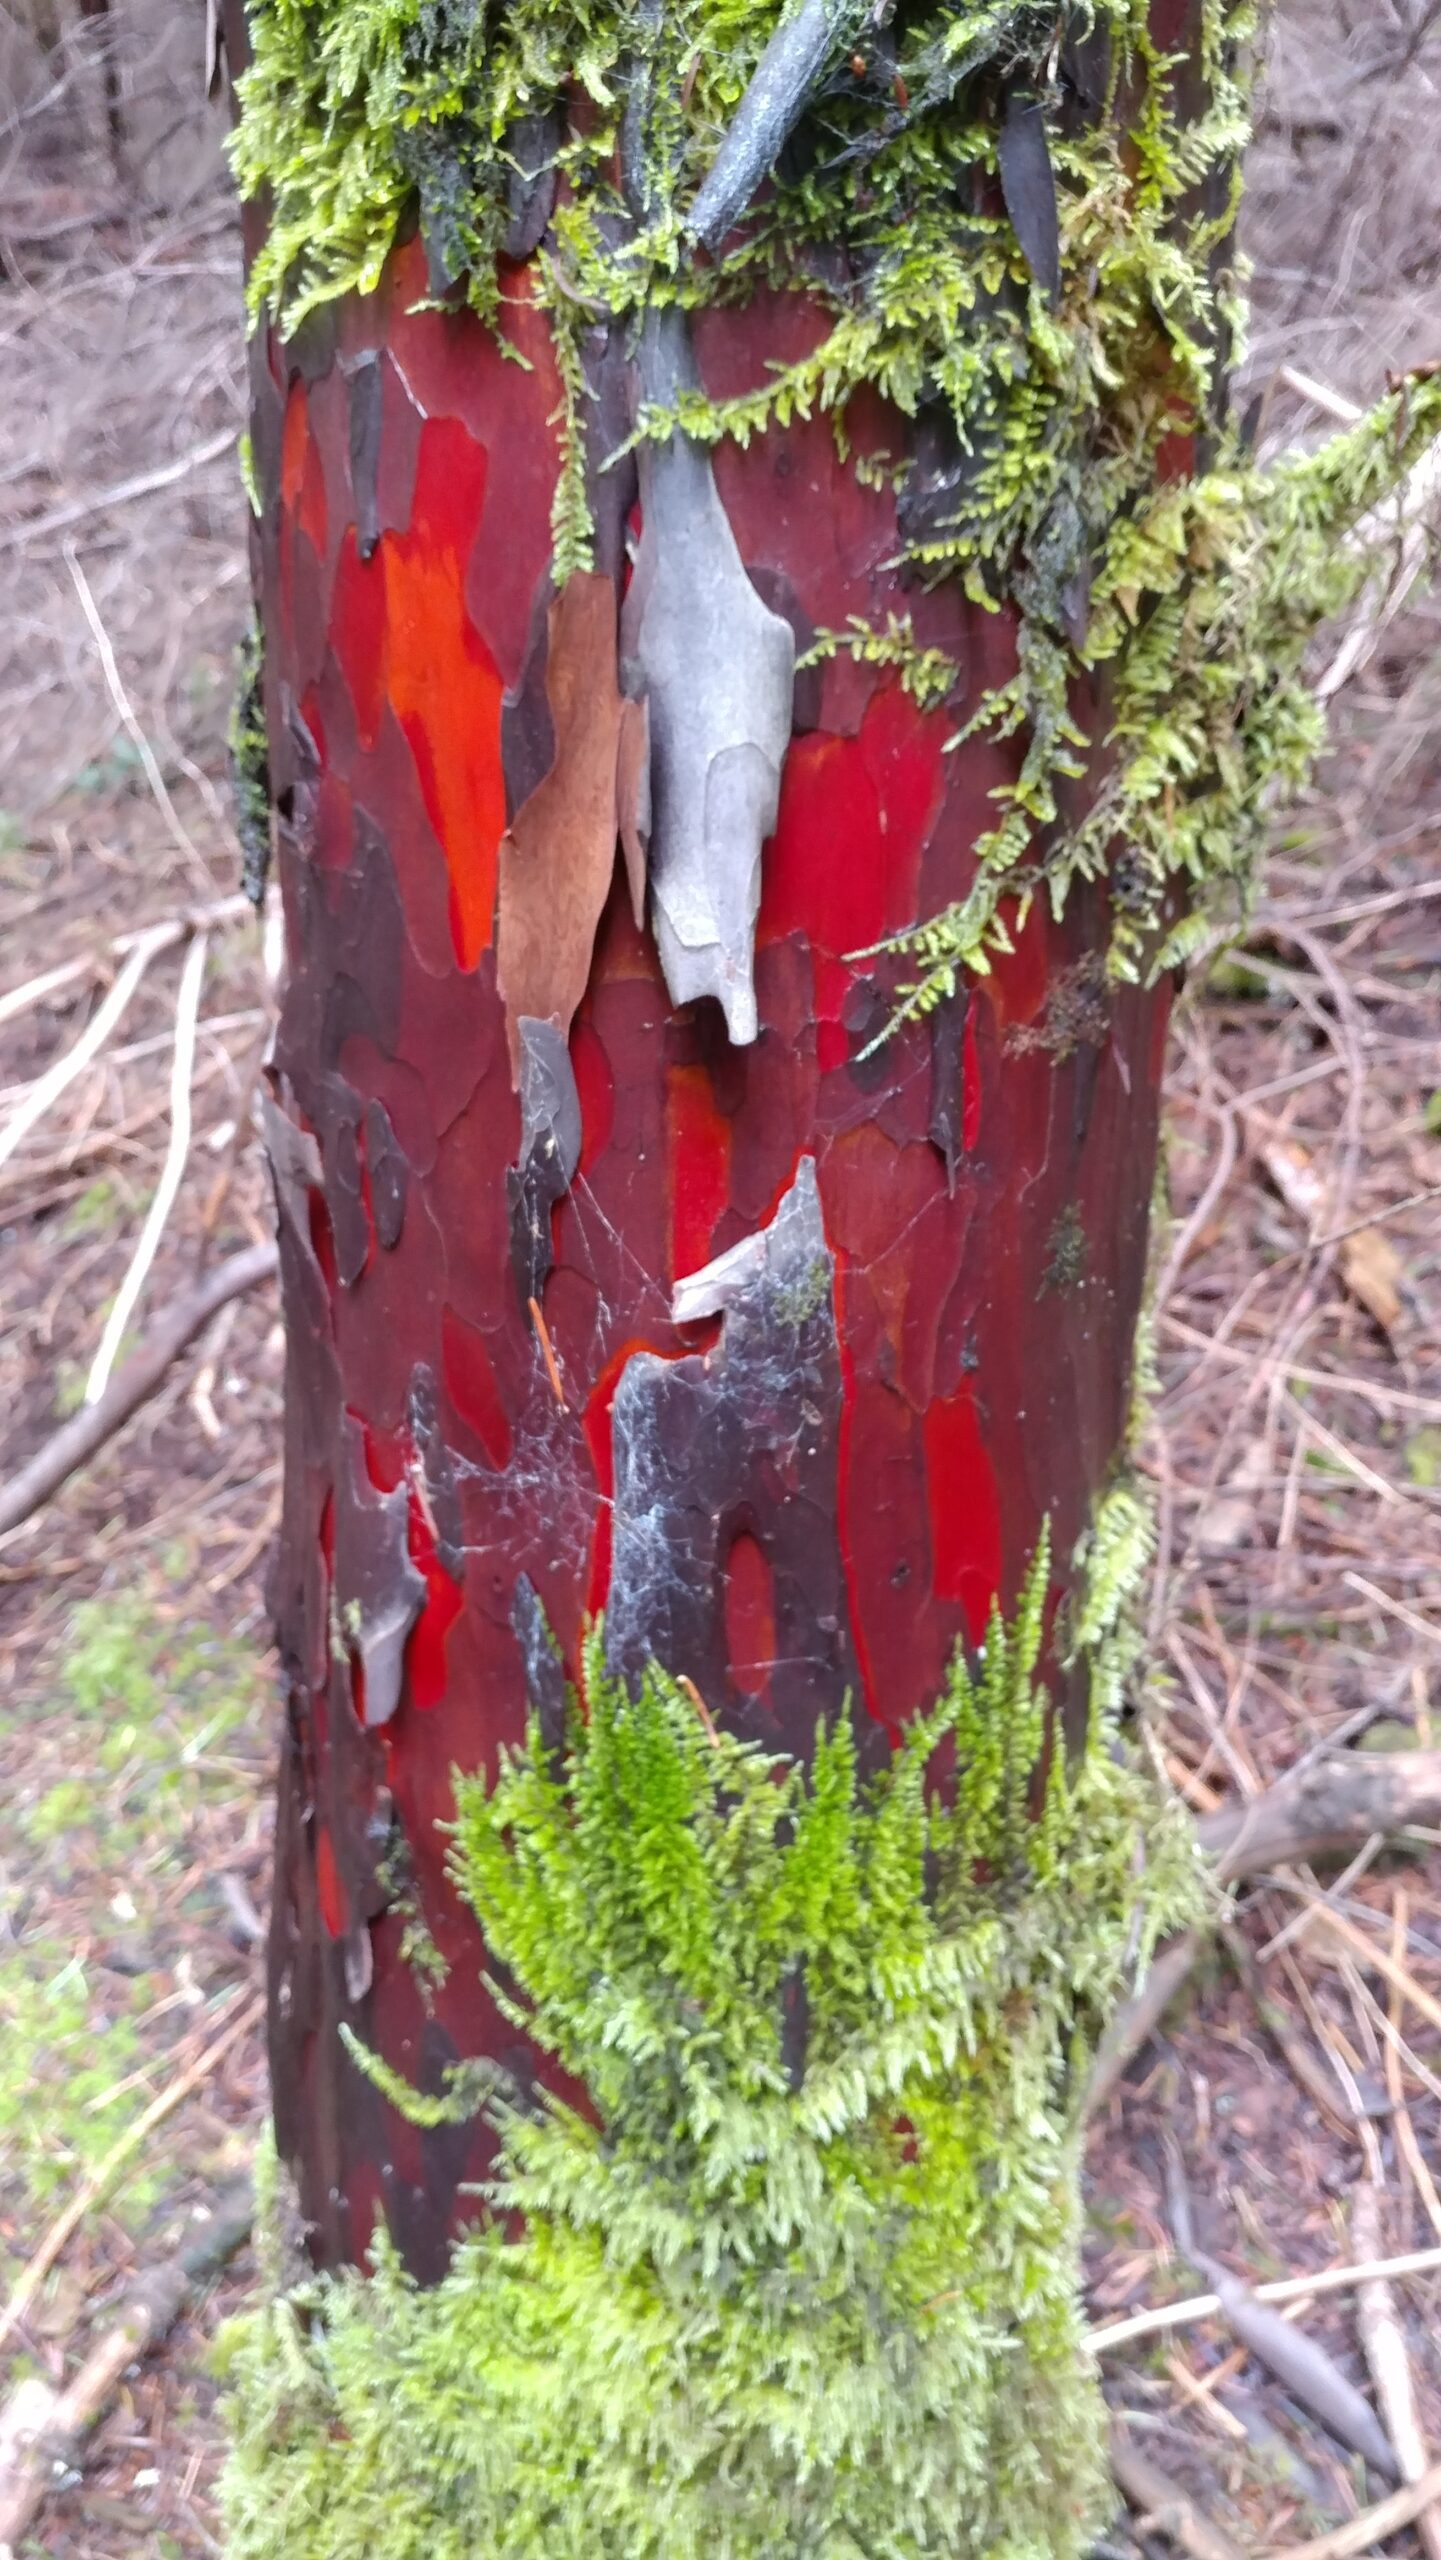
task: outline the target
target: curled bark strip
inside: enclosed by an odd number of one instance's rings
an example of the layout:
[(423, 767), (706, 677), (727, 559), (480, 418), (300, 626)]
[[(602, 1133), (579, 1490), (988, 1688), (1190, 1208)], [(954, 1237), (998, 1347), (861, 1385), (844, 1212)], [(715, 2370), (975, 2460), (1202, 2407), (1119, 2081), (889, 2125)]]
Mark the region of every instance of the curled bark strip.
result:
[(557, 156), (563, 137), (560, 118), (552, 112), (526, 114), (518, 118), (507, 136), (510, 159), (507, 187), (508, 222), (503, 244), (504, 256), (516, 260), (527, 259), (544, 237), (554, 209), (558, 184)]
[(378, 487), (382, 425), (383, 388), (380, 355), (374, 350), (367, 350), (359, 357), (347, 376), (348, 436), (352, 488), (355, 494), (357, 547), (362, 560), (372, 559), (380, 538)]
[(57, 1431), (0, 1491), (0, 1535), (16, 1527), (47, 1500), (69, 1476), (88, 1461), (158, 1387), (174, 1359), (225, 1303), (275, 1275), (278, 1251), (272, 1243), (245, 1248), (214, 1267), (202, 1282), (163, 1315), (134, 1353), (113, 1376), (101, 1400), (77, 1413)]
[(533, 1312), (552, 1265), (551, 1211), (570, 1186), (579, 1164), (582, 1146), (582, 1113), (566, 1036), (550, 1018), (538, 1019), (525, 1015), (517, 1023), (520, 1044), (518, 1082), (522, 1124), (518, 1162), (507, 1173), (512, 1268), (521, 1302)]
[(1386, 1754), (1349, 1753), (1322, 1760), (1243, 1805), (1227, 1806), (1200, 1821), (1202, 1847), (1218, 1861), (1223, 1880), (1232, 1881), (1268, 1868), (1310, 1860), (1326, 1852), (1354, 1849), (1375, 1833), (1396, 1833), (1412, 1825), (1436, 1826), (1441, 1820), (1441, 1750)]
[[(710, 1351), (672, 1359), (637, 1350), (624, 1365), (613, 1400), (614, 1484), (612, 1566), (605, 1624), (608, 1665), (621, 1679), (638, 1684), (653, 1660), (695, 1663), (696, 1690), (733, 1726), (786, 1713), (791, 1702), (854, 1691), (855, 1667), (846, 1617), (843, 1569), (832, 1535), (818, 1535), (817, 1523), (831, 1527), (842, 1395), (832, 1259), (823, 1226), (814, 1159), (806, 1155), (770, 1224), (675, 1283), (670, 1314), (678, 1327), (720, 1317), (722, 1337)], [(726, 1577), (733, 1544), (758, 1515), (769, 1520), (765, 1559), (774, 1618), (763, 1708), (745, 1688), (726, 1633)], [(764, 1509), (772, 1485), (786, 1488), (772, 1515)]]
[(408, 1539), (410, 1497), (407, 1483), (381, 1492), (370, 1479), (362, 1424), (348, 1411), (343, 1420), (343, 1459), (335, 1489), (335, 1592), (341, 1637), (357, 1653), (364, 1676), (363, 1723), (372, 1730), (388, 1724), (400, 1702), (406, 1641), (425, 1604), (426, 1582), (410, 1556)]
[(645, 701), (624, 700), (617, 752), (617, 822), (621, 839), (633, 917), (638, 930), (644, 929), (651, 811), (649, 714)]
[(998, 145), (1000, 178), (1008, 215), (1033, 278), (1053, 305), (1059, 298), (1061, 282), (1059, 223), (1055, 178), (1050, 158), (1043, 107), (1037, 97), (1014, 90), (1008, 99)]

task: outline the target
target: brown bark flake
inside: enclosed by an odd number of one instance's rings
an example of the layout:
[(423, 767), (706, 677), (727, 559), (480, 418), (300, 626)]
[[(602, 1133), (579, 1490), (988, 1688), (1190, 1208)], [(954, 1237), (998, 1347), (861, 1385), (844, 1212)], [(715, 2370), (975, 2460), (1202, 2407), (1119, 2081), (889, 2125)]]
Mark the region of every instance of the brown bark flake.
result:
[[(550, 608), (546, 691), (554, 726), (555, 752), (551, 768), (523, 803), (501, 843), (497, 950), (498, 982), (506, 1009), (513, 1068), (518, 1073), (521, 1017), (551, 1021), (566, 1036), (589, 977), (595, 936), (612, 878), (618, 829), (618, 768), (627, 707), (617, 682), (617, 604), (613, 582), (595, 572), (576, 572)], [(629, 796), (633, 811), (638, 784), (632, 779)]]

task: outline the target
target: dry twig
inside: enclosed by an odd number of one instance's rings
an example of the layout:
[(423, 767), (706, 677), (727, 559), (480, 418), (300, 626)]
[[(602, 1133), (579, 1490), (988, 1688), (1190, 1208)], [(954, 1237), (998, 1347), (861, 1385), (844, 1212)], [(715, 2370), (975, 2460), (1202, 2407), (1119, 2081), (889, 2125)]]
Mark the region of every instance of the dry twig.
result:
[(84, 2446), (126, 2371), (166, 2337), (197, 2287), (222, 2268), (250, 2236), (254, 2203), (247, 2180), (231, 2202), (220, 2205), (206, 2229), (183, 2251), (139, 2280), (116, 2322), (96, 2341), (64, 2390), (22, 2385), (10, 2402), (16, 2418), (8, 2430), (0, 2418), (0, 2560), (8, 2560), (36, 2519), (47, 2495), (80, 2467)]
[[(1419, 2144), (1405, 2095), (1400, 2045), (1403, 2004), (1399, 1986), (1393, 1978), (1388, 1984), (1388, 2022), (1391, 2032), (1386, 2041), (1384, 2068), (1397, 2148), (1433, 2227), (1441, 2236), (1441, 2200)], [(1392, 1958), (1400, 1970), (1406, 1947), (1409, 1912), (1406, 1891), (1398, 1885), (1393, 1902)]]
[[(1358, 2328), (1380, 2409), (1405, 2483), (1420, 2481), (1428, 2470), (1428, 2456), (1417, 2413), (1409, 2360), (1392, 2290), (1384, 2278), (1374, 2278), (1361, 2285), (1358, 2292)], [(1382, 2244), (1380, 2200), (1376, 2187), (1368, 2181), (1356, 2189), (1351, 2220), (1354, 2243), (1364, 2256), (1378, 2258)], [(1441, 2513), (1431, 2508), (1417, 2516), (1417, 2530), (1430, 2560), (1441, 2560)]]
[(1389, 2497), (1338, 2528), (1304, 2544), (1284, 2546), (1272, 2555), (1272, 2560), (1357, 2560), (1409, 2524), (1441, 2495), (1441, 2462), (1431, 2467), (1420, 2480), (1394, 2491)]
[(124, 1013), (152, 958), (177, 938), (171, 925), (154, 927), (135, 943), (103, 1001), (73, 1044), (30, 1088), (0, 1135), (0, 1167), (6, 1163), (32, 1129), (98, 1053)]
[(1206, 1944), (1204, 1932), (1188, 1931), (1161, 1950), (1154, 1960), (1137, 1994), (1112, 2018), (1098, 2045), (1085, 2101), (1086, 2113), (1092, 2113), (1107, 2101), (1135, 2054), (1145, 2045), (1158, 2026), (1165, 2012), (1189, 1979)]
[(1238, 2545), (1200, 2511), (1179, 2484), (1138, 2449), (1119, 2421), (1111, 2430), (1110, 2455), (1112, 2473), (1127, 2500), (1145, 2520), (1150, 2530), (1164, 2535), (1189, 2560), (1244, 2560)]
[(1321, 1896), (1297, 1882), (1292, 1888), (1310, 1904), (1313, 1916), (1340, 1937), (1358, 1957), (1384, 1976), (1422, 2016), (1435, 2027), (1441, 2028), (1441, 2002), (1425, 1989), (1403, 1965), (1386, 1950), (1376, 1945), (1363, 1931), (1337, 1911)]
[(182, 1179), (189, 1151), (192, 1121), (191, 1085), (200, 997), (208, 948), (207, 936), (199, 932), (187, 952), (178, 990), (170, 1094), (170, 1135), (164, 1165), (131, 1262), (110, 1310), (85, 1388), (85, 1403), (92, 1406), (102, 1399), (124, 1335), (159, 1246)]
[(122, 2170), (160, 2124), (215, 2071), (235, 2045), (254, 2030), (264, 2013), (264, 1994), (253, 1996), (186, 2070), (144, 2110), (84, 2180), (71, 2201), (51, 2225), (13, 2287), (0, 2316), (0, 2345), (4, 2344), (28, 2310), (45, 2278), (86, 2216), (109, 2194)]
[(232, 424), (176, 459), (84, 497), (70, 500), (40, 515), (0, 530), (0, 553), (25, 546), (88, 518), (175, 484), (223, 454), (236, 443), (240, 430)]
[(95, 644), (113, 706), (137, 751), (149, 787), (179, 849), (207, 891), (214, 892), (212, 873), (178, 814), (148, 737), (126, 694), (114, 652), (86, 575), (73, 545), (67, 542), (64, 548), (67, 565)]
[[(1435, 2272), (1441, 2268), (1441, 2245), (1387, 2259), (1327, 2269), (1312, 2275), (1282, 2279), (1253, 2288), (1256, 2301), (1277, 2304), (1299, 2302), (1333, 2291), (1353, 2289), (1362, 2282)], [(1082, 2342), (1088, 2353), (1100, 2357), (1135, 2339), (1216, 2317), (1223, 2310), (1219, 2295), (1213, 2292), (1133, 2314), (1122, 2320), (1083, 2332)]]
[(195, 1288), (171, 1307), (112, 1378), (102, 1399), (73, 1415), (0, 1491), (0, 1536), (14, 1529), (38, 1508), (122, 1426), (158, 1386), (174, 1359), (227, 1301), (274, 1275), (279, 1258), (274, 1243), (265, 1243), (243, 1249), (214, 1267)]
[[(250, 900), (241, 893), (194, 907), (159, 924), (133, 929), (113, 938), (104, 948), (120, 959), (154, 935), (156, 951), (186, 939), (187, 933), (237, 921), (254, 914)], [(92, 953), (55, 965), (0, 995), (0, 1025), (11, 1020), (45, 998), (94, 975), (101, 964), (97, 955)]]

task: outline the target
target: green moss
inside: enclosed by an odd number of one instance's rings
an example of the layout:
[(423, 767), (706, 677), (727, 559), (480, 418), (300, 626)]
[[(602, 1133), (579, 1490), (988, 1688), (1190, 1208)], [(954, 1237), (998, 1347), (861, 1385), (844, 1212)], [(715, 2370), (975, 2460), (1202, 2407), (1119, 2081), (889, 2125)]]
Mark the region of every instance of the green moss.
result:
[[(1351, 534), (1441, 425), (1441, 383), (1410, 383), (1318, 453), (1259, 470), (1213, 422), (1243, 285), (1232, 248), (1239, 154), (1249, 132), (1250, 0), (1202, 0), (1194, 82), (1153, 45), (1146, 0), (1095, 0), (1060, 11), (1037, 0), (972, 0), (905, 11), (878, 44), (864, 15), (836, 8), (833, 59), (770, 185), (713, 261), (693, 258), (685, 217), (781, 13), (775, 0), (693, 0), (646, 11), (621, 0), (516, 0), (501, 12), (427, 0), (257, 0), (234, 159), (244, 192), (270, 191), (271, 226), (252, 273), (252, 303), (294, 325), (318, 300), (374, 285), (402, 226), (418, 213), (433, 261), (491, 321), (500, 315), (496, 264), (521, 119), (552, 117), (562, 196), (536, 280), (554, 323), (565, 393), (555, 531), (558, 575), (590, 561), (578, 331), (582, 318), (626, 320), (655, 299), (744, 301), (763, 285), (804, 289), (830, 321), (817, 348), (724, 401), (688, 395), (679, 414), (698, 439), (747, 438), (771, 423), (827, 411), (845, 451), (847, 403), (863, 387), (946, 430), (955, 459), (946, 504), (906, 537), (914, 569), (1019, 614), (1016, 672), (956, 733), (1017, 737), (1017, 778), (1000, 791), (967, 897), (901, 939), (919, 965), (899, 1010), (923, 1012), (1006, 947), (1036, 895), (1061, 908), (1078, 878), (1109, 877), (1115, 973), (1149, 976), (1183, 958), (1245, 899), (1274, 799), (1305, 779), (1322, 733), (1303, 662), (1317, 626), (1353, 601), (1374, 561)], [(1003, 101), (1019, 84), (1043, 104), (1060, 221), (1060, 290), (1052, 297), (1032, 275), (998, 193)], [(899, 625), (821, 635), (817, 656), (842, 648), (896, 667), (923, 704), (950, 694), (949, 667)], [(1067, 46), (1091, 40), (1092, 86), (1068, 78)], [(1166, 482), (1196, 435), (1211, 467)], [(905, 464), (871, 455), (858, 470), (905, 484)]]
[(916, 638), (910, 616), (890, 614), (883, 629), (876, 629), (854, 616), (844, 630), (820, 630), (805, 653), (797, 661), (797, 672), (846, 654), (858, 663), (897, 669), (902, 685), (922, 710), (933, 710), (947, 701), (960, 681), (961, 671), (957, 663), (939, 648), (923, 646)]
[(424, 1915), (416, 1887), (413, 1862), (407, 1842), (397, 1824), (377, 1870), (377, 1882), (389, 1913), (401, 1923), (399, 1957), (412, 1973), (428, 2013), (432, 2006), (435, 1991), (448, 1979), (449, 1968)]
[[(1039, 1663), (1049, 1568), (1042, 1550), (1009, 1627), (996, 1615), (974, 1677), (959, 1658), (936, 1709), (911, 1727), (880, 1780), (860, 1782), (849, 1716), (819, 1730), (806, 1768), (707, 1728), (686, 1691), (656, 1670), (633, 1700), (604, 1676), (598, 1635), (559, 1771), (536, 1726), (495, 1778), (458, 1781), (453, 1874), (481, 1922), (515, 2022), (586, 2089), (590, 2113), (491, 2094), (501, 2153), (488, 2211), (435, 2289), (414, 2288), (382, 2239), (369, 2274), (307, 2281), (254, 2314), (231, 2345), (233, 2452), (225, 2493), (231, 2560), (499, 2560), (542, 2552), (592, 2560), (781, 2560), (781, 2556), (1060, 2560), (1082, 2550), (1104, 2504), (1099, 2398), (1078, 2345), (1078, 2102), (1091, 2043), (1127, 1972), (1195, 1901), (1194, 1849), (1121, 1756), (1105, 1715), (1073, 1765), (1056, 1750)], [(951, 1805), (928, 1790), (927, 1769), (945, 1745), (961, 1771)]]
[(1057, 826), (1059, 760), (1037, 762), (1034, 741), (1061, 718), (1071, 676), (1066, 660), (1048, 661), (987, 701), (974, 725), (1002, 732), (1020, 723), (1033, 739), (1019, 783), (1001, 794), (1003, 815), (977, 845), (978, 877), (968, 898), (904, 941), (926, 965), (907, 1009), (924, 1009), (953, 989), (961, 969), (985, 969), (991, 949), (1008, 947), (1005, 902), (1045, 895), (1058, 914), (1078, 877), (1110, 879), (1113, 974), (1130, 978), (1176, 965), (1243, 907), (1255, 878), (1277, 798), (1303, 786), (1325, 737), (1325, 718), (1307, 679), (1307, 649), (1324, 623), (1352, 606), (1386, 563), (1366, 525), (1441, 428), (1441, 383), (1417, 380), (1387, 395), (1362, 420), (1311, 454), (1293, 454), (1263, 469), (1229, 447), (1217, 468), (1137, 501), (1110, 527), (1093, 584), (1089, 625), (1075, 663), (1103, 679), (1108, 707), (1100, 739), (1104, 777), (1078, 821)]

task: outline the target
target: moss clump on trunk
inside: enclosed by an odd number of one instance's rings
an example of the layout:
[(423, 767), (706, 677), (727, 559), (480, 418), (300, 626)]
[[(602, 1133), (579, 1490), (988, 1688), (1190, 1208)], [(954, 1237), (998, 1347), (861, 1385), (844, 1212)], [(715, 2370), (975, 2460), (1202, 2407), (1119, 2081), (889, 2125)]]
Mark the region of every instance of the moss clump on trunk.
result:
[[(434, 2290), (413, 2287), (383, 2238), (369, 2272), (302, 2282), (244, 2323), (231, 2361), (234, 2451), (225, 2491), (231, 2560), (507, 2560), (544, 2551), (551, 2560), (874, 2560), (1061, 2560), (1084, 2549), (1102, 2506), (1100, 2402), (1078, 2338), (1078, 2109), (1094, 2034), (1157, 1934), (1193, 1911), (1199, 1882), (1189, 1834), (1127, 1765), (1104, 1712), (1074, 1764), (1055, 1749), (1039, 1662), (1048, 1575), (1043, 1551), (1010, 1628), (994, 1617), (980, 1666), (963, 1665), (873, 1785), (859, 1783), (849, 1720), (819, 1730), (808, 1769), (709, 1729), (685, 1689), (655, 1670), (634, 1699), (605, 1677), (598, 1640), (561, 1756), (532, 1730), (495, 1779), (458, 1782), (453, 1873), (481, 1921), (518, 2023), (586, 2088), (590, 2113), (490, 2090), (502, 2157), (488, 2212)], [(952, 1752), (958, 1773), (949, 1803), (927, 1780)]]
[[(1352, 602), (1376, 564), (1353, 532), (1441, 425), (1441, 385), (1408, 384), (1320, 453), (1259, 470), (1224, 424), (1224, 373), (1240, 324), (1242, 283), (1234, 246), (1238, 157), (1249, 131), (1252, 0), (1200, 0), (1186, 57), (1171, 58), (1154, 42), (1150, 0), (989, 0), (878, 10), (845, 0), (517, 1), (488, 9), (417, 0), (254, 0), (234, 159), (244, 192), (269, 191), (271, 223), (251, 275), (252, 309), (291, 327), (321, 300), (374, 287), (403, 224), (419, 218), (437, 287), (499, 317), (507, 242), (530, 249), (529, 288), (549, 309), (568, 399), (556, 531), (557, 581), (591, 558), (581, 456), (592, 423), (580, 347), (587, 330), (634, 327), (657, 304), (744, 303), (765, 288), (803, 292), (828, 322), (814, 350), (723, 401), (687, 392), (675, 412), (694, 439), (744, 439), (796, 414), (831, 413), (843, 451), (852, 396), (879, 391), (926, 449), (857, 463), (896, 477), (903, 551), (921, 581), (957, 580), (983, 606), (1017, 611), (1017, 670), (957, 726), (1024, 742), (964, 900), (902, 938), (921, 964), (902, 1011), (926, 1010), (1008, 941), (1036, 895), (1061, 908), (1075, 880), (1105, 874), (1113, 885), (1111, 965), (1119, 977), (1155, 976), (1244, 907), (1275, 798), (1305, 781), (1322, 735), (1302, 663), (1317, 626)], [(820, 30), (775, 163), (718, 238), (704, 220), (712, 175), (743, 130), (772, 37), (811, 18)], [(947, 692), (945, 666), (895, 628), (822, 635), (821, 644), (897, 664), (928, 701)], [(661, 438), (675, 419), (643, 413), (636, 433)], [(1076, 707), (1093, 690), (1101, 719), (1088, 730)]]

